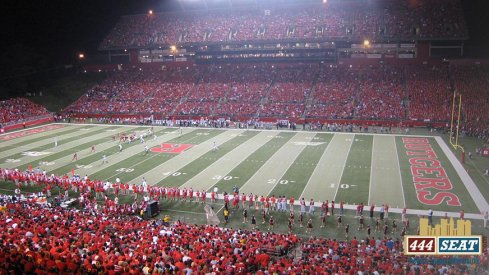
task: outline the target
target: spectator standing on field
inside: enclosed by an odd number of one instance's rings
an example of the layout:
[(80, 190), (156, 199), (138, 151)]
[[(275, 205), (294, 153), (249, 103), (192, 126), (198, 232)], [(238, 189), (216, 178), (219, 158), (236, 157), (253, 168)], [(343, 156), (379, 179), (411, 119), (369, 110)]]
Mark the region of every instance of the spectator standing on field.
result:
[(430, 208), (428, 211), (428, 220), (430, 227), (433, 223), (433, 210)]
[(489, 211), (486, 211), (483, 217), (483, 220), (484, 224), (483, 222), (484, 227), (482, 228), (486, 228), (488, 219), (489, 219)]

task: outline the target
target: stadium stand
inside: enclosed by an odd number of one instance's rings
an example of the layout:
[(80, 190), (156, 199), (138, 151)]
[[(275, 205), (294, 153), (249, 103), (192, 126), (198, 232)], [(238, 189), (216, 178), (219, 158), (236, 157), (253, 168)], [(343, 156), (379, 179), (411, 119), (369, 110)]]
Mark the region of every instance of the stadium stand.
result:
[(115, 72), (102, 83), (94, 87), (64, 111), (74, 114), (86, 114), (145, 115), (158, 114), (164, 117), (179, 116), (187, 117), (192, 116), (238, 118), (268, 118), (345, 119), (383, 121), (419, 121), (427, 123), (437, 122), (449, 123), (452, 106), (453, 91), (456, 90), (464, 96), (462, 113), (467, 125), (464, 130), (478, 136), (487, 136), (487, 123), (489, 115), (483, 107), (486, 102), (479, 100), (478, 95), (486, 93), (484, 80), (488, 76), (486, 67), (455, 67), (450, 70), (446, 64), (396, 66), (392, 65), (351, 67), (334, 65), (315, 66), (291, 65), (273, 68), (268, 64), (241, 64), (237, 65), (203, 65), (187, 68), (159, 69), (129, 69)]
[(25, 98), (11, 98), (11, 99), (0, 101), (0, 124), (4, 125), (13, 123), (20, 122), (36, 117), (48, 115), (50, 114), (46, 108), (29, 100)]
[(190, 42), (194, 43), (203, 42), (272, 40), (307, 38), (333, 38), (346, 39), (367, 37), (371, 39), (380, 38), (424, 39), (439, 38), (467, 38), (467, 32), (464, 20), (459, 15), (462, 9), (459, 1), (449, 0), (437, 0), (435, 1), (377, 1), (373, 3), (366, 1), (351, 2), (338, 1), (323, 5), (301, 6), (286, 6), (279, 8), (270, 8), (243, 10), (215, 11), (135, 15), (122, 17), (118, 23), (100, 45), (100, 49), (104, 50), (140, 47), (174, 45), (178, 43)]

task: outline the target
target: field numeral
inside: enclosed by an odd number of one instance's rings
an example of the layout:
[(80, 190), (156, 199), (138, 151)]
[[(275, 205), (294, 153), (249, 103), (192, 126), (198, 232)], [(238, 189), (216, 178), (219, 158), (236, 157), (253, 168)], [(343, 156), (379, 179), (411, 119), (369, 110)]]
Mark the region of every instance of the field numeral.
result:
[(134, 169), (132, 168), (120, 168), (115, 171), (120, 172), (124, 172), (129, 173), (134, 171)]
[(284, 179), (279, 180), (275, 179), (268, 179), (267, 182), (269, 184), (278, 184), (276, 183), (284, 185), (289, 183), (289, 181)]
[(79, 169), (89, 169), (93, 167), (94, 166), (89, 164), (87, 165), (76, 165), (76, 168)]
[(233, 177), (228, 175), (224, 176), (218, 175), (215, 176), (211, 179), (216, 180), (223, 180), (228, 181), (233, 179)]
[[(346, 189), (350, 188), (350, 185), (348, 184), (342, 184), (338, 186), (342, 189)], [(332, 183), (331, 182), (330, 188), (336, 188), (336, 184)]]
[(180, 172), (166, 172), (162, 174), (166, 176), (171, 176), (176, 177), (182, 175), (182, 173)]

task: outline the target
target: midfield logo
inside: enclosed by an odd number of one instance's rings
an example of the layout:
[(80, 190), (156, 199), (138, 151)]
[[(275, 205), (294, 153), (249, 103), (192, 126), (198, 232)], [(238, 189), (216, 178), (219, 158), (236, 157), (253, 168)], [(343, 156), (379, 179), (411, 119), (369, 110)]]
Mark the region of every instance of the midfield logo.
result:
[(150, 149), (152, 151), (150, 152), (159, 153), (166, 153), (179, 154), (192, 147), (194, 145), (192, 144), (175, 144), (167, 143), (163, 143), (159, 145), (161, 146), (159, 147), (154, 147)]

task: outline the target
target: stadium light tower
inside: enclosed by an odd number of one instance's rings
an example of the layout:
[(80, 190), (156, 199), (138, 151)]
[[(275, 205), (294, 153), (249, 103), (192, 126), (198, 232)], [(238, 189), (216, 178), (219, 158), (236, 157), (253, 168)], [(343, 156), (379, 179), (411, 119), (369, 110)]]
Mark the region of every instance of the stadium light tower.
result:
[(363, 42), (364, 47), (366, 48), (370, 47), (370, 41), (367, 39), (366, 38)]
[(79, 53), (78, 56), (79, 61), (80, 60), (84, 60), (85, 58), (85, 54), (83, 53)]
[(149, 15), (153, 15), (153, 10), (149, 10), (148, 13)]

